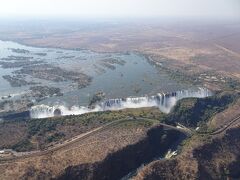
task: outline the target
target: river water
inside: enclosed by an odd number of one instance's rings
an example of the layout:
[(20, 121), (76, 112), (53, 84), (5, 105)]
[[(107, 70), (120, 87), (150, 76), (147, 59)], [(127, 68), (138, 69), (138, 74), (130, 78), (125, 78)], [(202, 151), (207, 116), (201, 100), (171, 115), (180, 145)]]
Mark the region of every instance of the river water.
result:
[[(23, 74), (25, 80), (37, 82), (40, 86), (59, 87), (63, 93), (63, 96), (57, 96), (49, 97), (37, 103), (32, 99), (35, 105), (44, 105), (49, 107), (60, 106), (67, 109), (73, 107), (87, 107), (91, 99), (96, 93), (100, 92), (104, 93), (103, 103), (111, 99), (119, 99), (133, 97), (141, 97), (142, 99), (140, 107), (145, 106), (155, 106), (156, 102), (149, 102), (149, 97), (155, 96), (162, 92), (180, 92), (181, 90), (200, 91), (197, 87), (177, 82), (169, 77), (167, 73), (161, 71), (149, 63), (146, 57), (137, 53), (100, 53), (87, 50), (70, 50), (54, 48), (39, 48), (22, 45), (18, 43), (5, 41), (0, 41), (0, 62), (10, 62), (17, 63), (18, 59), (12, 60), (11, 57), (24, 57), (31, 58), (30, 62), (39, 61), (50, 66), (59, 67), (64, 70), (70, 72), (80, 72), (92, 77), (92, 81), (89, 86), (79, 89), (75, 82), (70, 81), (56, 82), (34, 77), (28, 74)], [(22, 66), (12, 68), (10, 67), (6, 68), (0, 67), (0, 97), (11, 95), (12, 97), (18, 94), (20, 99), (22, 94), (29, 92), (29, 88), (36, 85), (26, 85), (19, 87), (12, 87), (6, 80), (2, 78), (5, 75), (14, 75), (14, 72), (26, 66), (26, 64)], [(121, 107), (125, 108), (128, 101), (122, 101)], [(193, 97), (202, 97), (202, 94)]]

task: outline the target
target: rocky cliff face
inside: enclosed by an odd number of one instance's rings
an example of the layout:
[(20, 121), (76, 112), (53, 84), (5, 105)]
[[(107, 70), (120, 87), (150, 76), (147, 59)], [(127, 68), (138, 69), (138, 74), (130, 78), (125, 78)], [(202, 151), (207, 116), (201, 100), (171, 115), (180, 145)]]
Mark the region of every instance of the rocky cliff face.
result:
[(231, 129), (227, 131), (225, 135), (221, 138), (213, 139), (211, 143), (203, 145), (203, 146), (198, 148), (193, 152), (193, 156), (197, 159), (199, 166), (198, 177), (201, 179), (208, 177), (210, 179), (226, 179), (227, 177), (240, 179), (240, 160), (239, 162), (240, 156), (240, 141), (239, 143), (240, 135), (240, 128), (234, 128), (236, 129)]
[(240, 141), (239, 143), (240, 136), (240, 127), (236, 127), (227, 131), (224, 135), (213, 138), (211, 141), (203, 142), (203, 144), (197, 147), (192, 149), (187, 152), (182, 154), (176, 158), (168, 160), (162, 161), (156, 161), (148, 165), (142, 170), (138, 174), (135, 178), (135, 180), (148, 179), (204, 179), (202, 180), (211, 179), (240, 179)]
[(190, 90), (185, 90), (168, 93), (158, 93), (157, 95), (153, 96), (131, 97), (125, 98), (109, 99), (102, 102), (96, 103), (93, 107), (91, 102), (90, 105), (92, 107), (77, 106), (67, 107), (64, 105), (49, 106), (44, 104), (40, 105), (33, 106), (30, 111), (31, 118), (41, 118), (54, 117), (57, 109), (59, 115), (63, 115), (61, 116), (70, 115), (76, 115), (83, 114), (91, 112), (95, 112), (113, 110), (120, 110), (130, 108), (156, 107), (158, 107), (160, 111), (165, 113), (169, 113), (176, 103), (178, 101), (185, 98), (189, 98), (193, 97), (198, 98), (203, 98), (211, 96), (212, 92), (207, 89), (203, 88), (198, 89)]
[(161, 126), (158, 126), (148, 131), (147, 136), (136, 144), (130, 145), (114, 153), (108, 155), (103, 161), (92, 164), (81, 164), (77, 166), (68, 167), (58, 179), (62, 180), (67, 179), (119, 179), (126, 175), (130, 172), (136, 170), (140, 166), (145, 163), (149, 162), (156, 158), (162, 157), (171, 146), (180, 139), (185, 137), (184, 133), (174, 130), (166, 129)]

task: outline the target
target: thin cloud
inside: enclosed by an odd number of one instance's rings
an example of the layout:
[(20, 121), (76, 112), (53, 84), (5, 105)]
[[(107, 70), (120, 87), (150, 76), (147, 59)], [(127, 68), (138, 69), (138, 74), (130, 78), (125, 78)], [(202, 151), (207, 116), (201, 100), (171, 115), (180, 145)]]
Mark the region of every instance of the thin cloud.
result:
[(0, 16), (64, 16), (87, 17), (149, 17), (170, 16), (214, 17), (240, 17), (240, 0), (9, 0), (5, 0), (1, 2), (0, 11)]

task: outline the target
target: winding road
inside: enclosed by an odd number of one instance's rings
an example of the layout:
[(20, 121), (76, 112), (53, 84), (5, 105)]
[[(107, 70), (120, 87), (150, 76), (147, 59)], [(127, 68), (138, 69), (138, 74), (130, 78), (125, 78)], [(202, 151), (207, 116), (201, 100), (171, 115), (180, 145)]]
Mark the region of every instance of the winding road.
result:
[[(57, 144), (52, 147), (42, 151), (37, 151), (23, 152), (25, 153), (20, 152), (10, 151), (15, 156), (11, 157), (5, 158), (0, 159), (0, 164), (8, 163), (16, 160), (38, 156), (45, 155), (53, 153), (56, 151), (67, 147), (85, 139), (92, 135), (103, 131), (118, 124), (129, 121), (134, 120), (133, 118), (127, 118), (129, 119), (123, 118), (125, 119), (120, 119), (109, 123), (82, 134), (79, 135), (65, 141)], [(195, 131), (192, 130), (178, 123), (178, 127), (162, 123), (158, 123), (158, 125), (161, 125), (165, 127), (165, 128), (172, 129), (179, 131), (187, 135), (187, 136), (191, 136)], [(205, 134), (216, 135), (221, 133), (226, 130), (232, 125), (239, 120), (240, 120), (240, 115), (233, 119), (227, 124), (225, 126), (210, 133), (205, 132), (200, 132), (197, 134)], [(157, 121), (159, 120), (147, 118), (137, 118), (137, 120), (144, 120)]]
[[(92, 135), (103, 131), (118, 124), (129, 121), (134, 120), (136, 119), (131, 118), (127, 118), (129, 119), (123, 118), (125, 119), (120, 119), (109, 123), (105, 125), (94, 129), (85, 133), (79, 135), (67, 140), (62, 143), (57, 144), (52, 147), (45, 150), (40, 151), (36, 151), (24, 152), (25, 153), (20, 152), (10, 151), (12, 152), (14, 156), (12, 157), (4, 158), (0, 159), (0, 164), (4, 163), (4, 162), (8, 163), (16, 160), (38, 156), (45, 155), (53, 153), (58, 150), (68, 147), (75, 144), (76, 143), (85, 139)], [(169, 129), (173, 129), (179, 131), (180, 131), (188, 135), (191, 135), (188, 133), (190, 132), (183, 129), (180, 129), (174, 126), (169, 125), (162, 123), (158, 123), (158, 125), (161, 125)], [(159, 121), (155, 119), (144, 118), (137, 118), (137, 120), (142, 120)]]
[(210, 135), (216, 135), (221, 133), (226, 130), (232, 125), (239, 120), (240, 120), (240, 115), (238, 116), (233, 119), (227, 124), (223, 127), (214, 131), (215, 132), (211, 132)]

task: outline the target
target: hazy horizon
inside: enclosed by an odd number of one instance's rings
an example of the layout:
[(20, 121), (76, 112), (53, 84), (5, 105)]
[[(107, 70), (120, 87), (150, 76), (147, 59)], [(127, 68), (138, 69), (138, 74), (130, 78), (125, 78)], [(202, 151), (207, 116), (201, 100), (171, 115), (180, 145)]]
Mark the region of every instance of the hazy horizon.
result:
[(82, 1), (74, 0), (51, 0), (53, 1), (45, 0), (7, 0), (9, 1), (2, 2), (0, 8), (0, 18), (14, 18), (18, 17), (31, 18), (48, 18), (67, 17), (84, 19), (91, 18), (158, 18), (169, 17), (167, 18), (178, 17), (188, 17), (202, 19), (240, 19), (240, 1), (238, 0), (198, 0), (167, 0), (169, 1), (161, 0), (80, 0)]

